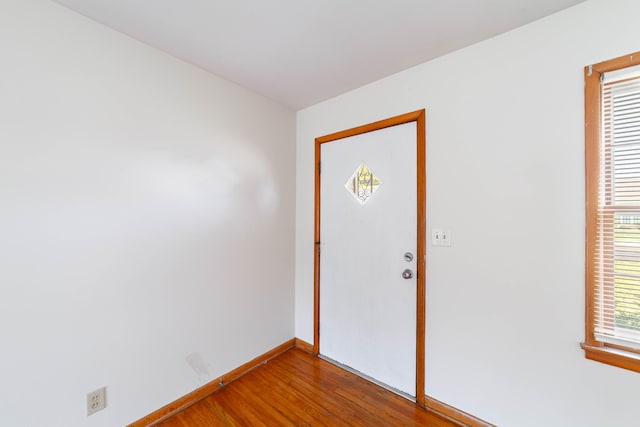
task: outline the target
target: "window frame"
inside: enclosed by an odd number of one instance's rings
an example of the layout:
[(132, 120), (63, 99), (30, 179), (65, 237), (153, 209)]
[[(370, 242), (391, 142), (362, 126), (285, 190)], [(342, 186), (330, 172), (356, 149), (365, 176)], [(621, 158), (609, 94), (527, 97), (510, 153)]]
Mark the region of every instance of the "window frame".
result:
[(585, 339), (581, 346), (585, 353), (585, 358), (640, 373), (640, 354), (638, 350), (614, 344), (607, 343), (596, 339), (595, 333), (594, 314), (596, 309), (595, 292), (595, 274), (596, 264), (594, 255), (597, 235), (598, 197), (601, 160), (600, 153), (602, 116), (601, 77), (603, 73), (619, 70), (640, 64), (640, 51), (584, 67), (585, 95), (585, 187), (586, 211), (585, 284)]

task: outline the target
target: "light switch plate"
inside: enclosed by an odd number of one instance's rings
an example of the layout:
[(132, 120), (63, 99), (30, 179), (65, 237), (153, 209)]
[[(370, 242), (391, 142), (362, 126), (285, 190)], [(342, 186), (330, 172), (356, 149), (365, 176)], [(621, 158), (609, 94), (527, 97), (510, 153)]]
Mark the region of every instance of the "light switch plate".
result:
[(438, 229), (434, 228), (431, 235), (432, 245), (435, 246), (451, 246), (451, 234), (450, 230)]

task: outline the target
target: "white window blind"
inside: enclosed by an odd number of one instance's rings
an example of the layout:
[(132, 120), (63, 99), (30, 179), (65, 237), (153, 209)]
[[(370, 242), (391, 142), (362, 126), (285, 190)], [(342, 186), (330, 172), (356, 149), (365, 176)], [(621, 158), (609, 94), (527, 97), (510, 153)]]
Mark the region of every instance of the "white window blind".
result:
[(597, 234), (594, 258), (596, 263), (595, 274), (595, 289), (594, 330), (596, 339), (602, 342), (640, 349), (640, 77), (618, 74), (612, 77), (604, 76), (602, 87), (602, 120), (598, 207)]

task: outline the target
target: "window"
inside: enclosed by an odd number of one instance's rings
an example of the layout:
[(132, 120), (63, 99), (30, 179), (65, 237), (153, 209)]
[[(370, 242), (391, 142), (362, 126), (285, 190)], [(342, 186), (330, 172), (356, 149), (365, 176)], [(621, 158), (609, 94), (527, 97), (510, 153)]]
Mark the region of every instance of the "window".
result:
[(631, 370), (640, 372), (640, 52), (585, 67), (585, 143), (586, 165), (586, 336), (582, 346), (587, 358)]
[(345, 184), (345, 187), (361, 205), (364, 205), (378, 188), (381, 184), (381, 180), (366, 166), (361, 164)]

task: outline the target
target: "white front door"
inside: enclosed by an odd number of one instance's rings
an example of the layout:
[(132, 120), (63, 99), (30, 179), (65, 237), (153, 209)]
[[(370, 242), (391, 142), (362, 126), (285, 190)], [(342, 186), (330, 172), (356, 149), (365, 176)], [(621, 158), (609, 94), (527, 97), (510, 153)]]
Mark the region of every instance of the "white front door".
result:
[(416, 396), (416, 298), (417, 240), (417, 168), (416, 164), (417, 124), (413, 121), (323, 143), (320, 147), (321, 168), (320, 177), (319, 346), (320, 354), (355, 370), (409, 396)]

